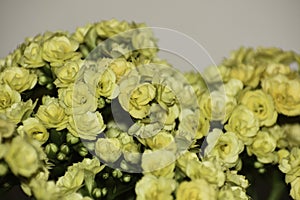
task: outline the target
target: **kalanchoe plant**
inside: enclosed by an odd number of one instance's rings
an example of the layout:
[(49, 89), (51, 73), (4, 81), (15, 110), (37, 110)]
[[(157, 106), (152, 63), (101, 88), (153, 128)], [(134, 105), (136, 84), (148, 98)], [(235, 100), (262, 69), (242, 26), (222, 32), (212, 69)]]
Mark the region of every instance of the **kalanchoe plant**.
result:
[(299, 69), (292, 68), (300, 64), (300, 55), (290, 51), (284, 51), (278, 48), (241, 48), (235, 51), (217, 67), (207, 67), (203, 74), (192, 72), (181, 73), (157, 55), (159, 48), (152, 31), (143, 24), (112, 19), (78, 28), (74, 33), (62, 32), (49, 32), (27, 39), (16, 50), (0, 61), (0, 173), (1, 197), (15, 185), (19, 186), (25, 195), (33, 199), (49, 200), (60, 199), (143, 199), (205, 199), (210, 200), (245, 199), (282, 199), (286, 198), (300, 199), (300, 92), (300, 80)]

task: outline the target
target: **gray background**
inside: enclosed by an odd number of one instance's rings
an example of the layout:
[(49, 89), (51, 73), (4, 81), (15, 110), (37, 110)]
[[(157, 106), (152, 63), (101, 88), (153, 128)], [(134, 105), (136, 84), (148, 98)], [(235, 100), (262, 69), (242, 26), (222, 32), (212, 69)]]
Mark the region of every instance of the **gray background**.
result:
[(26, 0), (1, 0), (0, 5), (0, 58), (3, 58), (28, 36), (32, 36), (49, 30), (53, 31), (62, 30), (74, 31), (76, 27), (85, 25), (87, 23), (114, 18), (121, 20), (125, 20), (141, 22), (145, 22), (150, 26), (169, 28), (179, 31), (188, 35), (193, 38), (205, 48), (217, 63), (221, 61), (223, 57), (228, 56), (230, 51), (237, 48), (242, 45), (255, 47), (258, 46), (274, 46), (289, 50), (293, 50), (300, 52), (300, 0), (267, 0), (263, 1), (255, 0), (250, 1), (238, 0), (217, 1), (159, 0), (113, 0), (109, 1), (91, 0), (54, 0), (50, 1)]

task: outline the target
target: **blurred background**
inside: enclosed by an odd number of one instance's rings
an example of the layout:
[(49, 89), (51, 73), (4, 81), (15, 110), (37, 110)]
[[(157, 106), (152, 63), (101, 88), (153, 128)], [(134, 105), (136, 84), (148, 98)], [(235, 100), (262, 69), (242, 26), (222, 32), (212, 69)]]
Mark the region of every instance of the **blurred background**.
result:
[(18, 0), (1, 0), (0, 5), (0, 58), (4, 57), (23, 41), (25, 37), (32, 36), (46, 31), (67, 30), (71, 32), (75, 30), (77, 26), (82, 26), (89, 23), (115, 18), (119, 20), (124, 20), (140, 22), (145, 22), (148, 26), (170, 28), (183, 33), (193, 38), (205, 48), (217, 64), (225, 57), (229, 55), (230, 51), (236, 49), (242, 45), (255, 47), (260, 46), (274, 46), (282, 48), (286, 50), (293, 50), (300, 53), (300, 0), (290, 0), (286, 1), (278, 0), (267, 0), (261, 1), (257, 0), (247, 1), (235, 0), (219, 1), (213, 0), (209, 1), (195, 0), (186, 1), (172, 0), (153, 0), (149, 1), (141, 0), (133, 0), (121, 1), (113, 0), (109, 1), (97, 0), (88, 0), (84, 1), (76, 0), (54, 0), (50, 1), (28, 0), (24, 1)]

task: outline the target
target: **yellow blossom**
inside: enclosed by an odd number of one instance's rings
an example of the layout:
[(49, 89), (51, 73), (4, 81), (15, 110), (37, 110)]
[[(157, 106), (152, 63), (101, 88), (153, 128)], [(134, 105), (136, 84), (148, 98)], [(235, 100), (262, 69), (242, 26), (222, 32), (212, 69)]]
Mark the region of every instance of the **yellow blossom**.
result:
[(129, 94), (125, 87), (123, 91), (121, 86), (120, 88), (120, 92), (119, 99), (120, 103), (123, 108), (124, 109), (130, 113), (130, 115), (136, 118), (141, 119), (145, 117), (149, 114), (150, 107), (149, 102), (153, 100), (154, 99), (156, 94), (156, 90), (154, 86), (152, 84), (148, 83), (142, 83), (144, 84), (140, 84), (137, 88), (133, 89)]
[(23, 54), (19, 61), (20, 65), (21, 65), (26, 68), (36, 68), (41, 67), (45, 65), (45, 62), (42, 57), (42, 49), (40, 44), (36, 42), (31, 42), (25, 49)]
[(54, 82), (54, 84), (58, 87), (66, 87), (75, 81), (78, 71), (79, 71), (83, 61), (81, 60), (71, 60), (73, 61), (69, 61), (65, 62), (63, 66), (59, 67), (54, 69), (54, 72), (57, 78), (56, 79)]
[(11, 107), (6, 109), (6, 115), (8, 119), (16, 124), (17, 124), (23, 120), (27, 119), (31, 114), (32, 113), (34, 108), (36, 105), (37, 101), (34, 103), (33, 104), (31, 99), (29, 99), (29, 100), (25, 102), (21, 101), (13, 104)]
[(189, 182), (185, 181), (181, 182), (177, 189), (176, 194), (176, 199), (181, 200), (192, 200), (190, 199), (197, 200), (215, 200), (217, 196), (217, 188), (213, 185), (209, 184), (208, 182), (203, 179), (197, 179)]
[(18, 129), (19, 134), (28, 136), (31, 138), (35, 139), (40, 142), (43, 143), (44, 143), (48, 140), (49, 136), (49, 134), (47, 130), (39, 120), (35, 118), (27, 118), (27, 119), (23, 121), (23, 126), (19, 126)]
[(133, 63), (127, 61), (123, 58), (116, 58), (118, 59), (114, 59), (112, 63), (110, 63), (109, 68), (113, 70), (114, 74), (116, 75), (116, 79), (117, 83), (120, 81), (123, 76), (125, 76), (135, 67)]
[(0, 78), (1, 82), (8, 85), (13, 89), (21, 93), (22, 92), (26, 90), (32, 89), (36, 84), (37, 82), (37, 76), (34, 74), (32, 74), (26, 69), (18, 67), (9, 67), (11, 68), (7, 68), (1, 73)]
[(96, 27), (96, 31), (99, 36), (103, 38), (107, 38), (111, 37), (116, 34), (129, 30), (130, 26), (129, 25), (126, 21), (119, 21), (115, 19), (110, 19), (112, 20), (103, 21), (99, 23), (97, 23), (95, 27)]
[(135, 191), (137, 195), (137, 200), (172, 200), (173, 198), (171, 194), (175, 189), (176, 185), (176, 184), (175, 180), (164, 177), (163, 176), (159, 177), (154, 176), (150, 174), (146, 174), (148, 175), (144, 175), (142, 179), (137, 182), (135, 187)]
[(205, 152), (208, 156), (215, 156), (220, 159), (224, 162), (225, 166), (229, 167), (233, 167), (234, 166), (238, 163), (239, 155), (243, 150), (244, 149), (244, 145), (243, 144), (233, 132), (229, 132), (223, 133), (222, 130), (218, 129), (213, 129), (213, 131), (208, 134), (207, 139), (208, 146), (206, 147)]
[(103, 132), (103, 131), (106, 127), (103, 120), (101, 113), (97, 112), (89, 112), (82, 114), (73, 115), (73, 116), (69, 118), (69, 123), (67, 127), (68, 129), (74, 136), (79, 137), (83, 139), (90, 140), (94, 140), (99, 134)]
[(43, 56), (42, 54), (43, 59), (55, 65), (59, 65), (65, 61), (66, 60), (73, 58), (78, 58), (80, 57), (80, 53), (76, 52), (77, 48), (79, 47), (79, 43), (76, 41), (64, 35), (60, 35), (58, 33), (57, 35), (53, 35), (48, 38), (43, 44), (42, 48), (43, 52)]
[(121, 144), (119, 140), (116, 138), (99, 138), (96, 142), (95, 148), (95, 152), (97, 156), (105, 162), (112, 163), (118, 160), (119, 158), (122, 154)]
[(298, 177), (293, 181), (291, 183), (291, 187), (290, 194), (292, 198), (297, 200), (300, 199), (300, 178)]
[(46, 96), (44, 96), (42, 100), (43, 104), (41, 105), (40, 106), (36, 114), (36, 116), (43, 124), (46, 128), (56, 128), (57, 130), (61, 130), (67, 127), (68, 117), (65, 112), (63, 108), (59, 105), (58, 100), (58, 99), (52, 97)]
[(265, 131), (259, 131), (254, 139), (253, 143), (249, 146), (247, 148), (248, 154), (251, 155), (253, 154), (257, 156), (258, 161), (262, 162), (263, 163), (267, 163), (276, 162), (276, 155), (274, 152), (274, 151), (276, 147), (276, 140), (271, 136), (269, 132)]
[(242, 104), (248, 107), (255, 115), (257, 117), (259, 121), (261, 126), (265, 125), (266, 126), (270, 126), (274, 124), (276, 122), (277, 118), (277, 113), (275, 109), (274, 102), (271, 96), (267, 94), (261, 90), (247, 90), (247, 91), (243, 93), (239, 100)]
[(196, 160), (190, 160), (186, 167), (186, 172), (187, 176), (191, 178), (193, 180), (200, 179), (204, 179), (210, 183), (215, 184), (219, 186), (223, 185), (225, 180), (225, 176), (222, 169), (220, 164), (213, 158), (211, 159), (202, 161)]
[(164, 149), (159, 149), (161, 150), (154, 150), (156, 151), (148, 150), (147, 150), (143, 153), (142, 158), (142, 167), (145, 174), (151, 173), (151, 174), (156, 176), (158, 177), (162, 176), (170, 178), (172, 178), (174, 175), (175, 162), (175, 158), (176, 160), (175, 153)]
[[(1, 119), (0, 117), (0, 144), (1, 144), (3, 139), (8, 138), (12, 136), (15, 130), (15, 124), (5, 119)], [(1, 155), (1, 152), (0, 154)], [(1, 156), (0, 157), (1, 159)]]
[(147, 144), (152, 150), (161, 149), (175, 150), (175, 142), (174, 138), (171, 133), (163, 130), (159, 132), (154, 136), (149, 138), (146, 138), (146, 142)]
[(0, 85), (0, 112), (3, 112), (8, 108), (15, 103), (19, 102), (21, 101), (21, 97), (19, 93), (17, 91), (13, 90), (7, 85), (6, 84), (4, 85)]
[(36, 173), (38, 169), (40, 166), (40, 159), (37, 150), (33, 144), (32, 145), (33, 141), (29, 141), (19, 136), (16, 136), (12, 141), (6, 154), (5, 155), (5, 160), (8, 164), (10, 168), (15, 175), (20, 175), (25, 177), (29, 177)]
[(279, 74), (278, 75), (268, 78), (262, 80), (262, 89), (267, 93), (271, 95), (274, 100), (275, 104), (275, 107), (278, 112), (288, 116), (295, 116), (300, 114), (300, 93), (298, 92), (300, 87), (300, 76), (296, 75), (290, 77)]
[(225, 125), (225, 129), (228, 131), (233, 132), (237, 135), (239, 139), (243, 141), (245, 145), (251, 144), (259, 129), (259, 122), (257, 118), (255, 117), (254, 113), (245, 106), (243, 105), (238, 105), (233, 111), (228, 121), (228, 124)]

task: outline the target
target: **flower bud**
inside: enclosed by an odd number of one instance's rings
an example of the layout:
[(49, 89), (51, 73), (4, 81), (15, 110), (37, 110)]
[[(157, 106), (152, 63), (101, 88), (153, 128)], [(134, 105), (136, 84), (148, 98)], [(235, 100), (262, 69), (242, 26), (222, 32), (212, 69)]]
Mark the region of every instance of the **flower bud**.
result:
[(74, 144), (78, 143), (79, 142), (79, 138), (74, 136), (69, 132), (68, 132), (66, 136), (66, 139), (67, 143)]
[(48, 83), (46, 86), (46, 87), (48, 90), (52, 90), (54, 87), (55, 86), (51, 83)]
[(50, 143), (46, 145), (45, 150), (46, 154), (50, 157), (52, 157), (52, 158), (56, 156), (56, 154), (58, 151), (58, 146), (57, 148), (56, 144), (52, 143)]
[(100, 188), (94, 188), (92, 194), (95, 198), (100, 198), (102, 194), (102, 192)]
[(121, 178), (123, 174), (122, 173), (119, 169), (115, 169), (112, 173), (112, 176), (116, 178)]
[(60, 151), (65, 154), (66, 154), (66, 155), (70, 153), (70, 149), (69, 149), (68, 145), (64, 144), (60, 146)]
[(109, 178), (109, 173), (103, 173), (102, 178), (106, 180), (107, 179)]
[(127, 174), (128, 175), (124, 175), (123, 180), (123, 181), (127, 183), (131, 181), (131, 176)]
[(82, 155), (80, 156), (84, 157), (88, 154), (88, 150), (83, 146), (81, 147), (80, 147), (78, 151), (79, 155)]
[(108, 192), (107, 188), (102, 188), (102, 190), (101, 191), (103, 196), (106, 196), (107, 192)]
[(66, 154), (62, 153), (64, 152), (59, 152), (57, 155), (57, 159), (61, 161), (62, 161), (66, 159)]
[(49, 78), (47, 76), (43, 75), (39, 77), (38, 82), (39, 84), (43, 86), (44, 85), (48, 84), (49, 82)]

